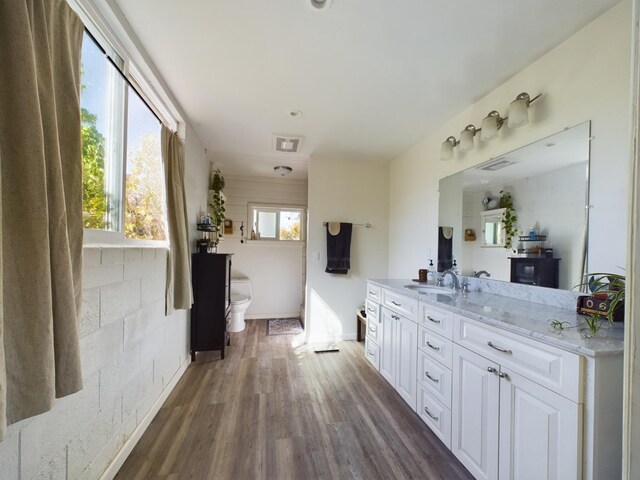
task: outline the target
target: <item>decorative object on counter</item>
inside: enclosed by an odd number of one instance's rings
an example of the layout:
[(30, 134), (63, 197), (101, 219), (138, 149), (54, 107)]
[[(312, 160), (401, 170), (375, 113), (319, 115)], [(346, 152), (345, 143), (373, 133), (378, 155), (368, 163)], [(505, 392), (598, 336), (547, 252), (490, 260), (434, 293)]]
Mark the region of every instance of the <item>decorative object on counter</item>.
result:
[(581, 314), (586, 314), (584, 320), (586, 327), (580, 332), (589, 339), (595, 336), (600, 328), (605, 318), (612, 324), (617, 321), (624, 321), (624, 306), (626, 287), (626, 279), (623, 275), (608, 273), (587, 273), (582, 277), (582, 281), (573, 288), (581, 288), (586, 287), (592, 292), (592, 296), (582, 296), (578, 298), (577, 307), (577, 312)]
[(454, 136), (450, 136), (442, 143), (441, 148), (440, 161), (448, 161), (454, 158), (454, 147), (459, 146), (461, 151), (467, 151), (474, 148), (474, 138), (479, 131), (481, 141), (491, 141), (497, 138), (500, 128), (506, 124), (510, 128), (516, 128), (525, 125), (529, 122), (528, 111), (528, 106), (541, 96), (541, 93), (531, 98), (528, 93), (524, 92), (518, 95), (510, 105), (507, 117), (502, 117), (498, 111), (492, 109), (482, 121), (481, 128), (477, 128), (472, 124), (467, 125), (460, 133), (460, 140), (457, 140)]
[(427, 274), (428, 270), (426, 269), (419, 269), (418, 272), (418, 281), (422, 283), (428, 282), (427, 281)]
[(215, 247), (219, 242), (223, 234), (223, 225), (225, 218), (225, 198), (222, 192), (225, 185), (225, 181), (219, 169), (211, 171), (210, 187), (209, 200), (208, 205), (211, 216), (211, 223), (214, 227), (214, 234), (211, 240)]
[(335, 274), (347, 274), (350, 267), (350, 251), (351, 237), (353, 224), (349, 223), (335, 222), (327, 222), (326, 229), (327, 255), (327, 264), (325, 272)]
[(435, 281), (435, 272), (436, 270), (432, 259), (429, 259), (429, 264), (427, 274), (427, 283), (433, 284)]
[(468, 228), (465, 230), (464, 240), (468, 242), (475, 241), (476, 239), (476, 234), (474, 229)]
[(500, 190), (500, 208), (504, 208), (503, 217), (502, 216), (503, 227), (505, 234), (505, 249), (512, 249), (512, 238), (517, 235), (517, 217), (511, 193)]

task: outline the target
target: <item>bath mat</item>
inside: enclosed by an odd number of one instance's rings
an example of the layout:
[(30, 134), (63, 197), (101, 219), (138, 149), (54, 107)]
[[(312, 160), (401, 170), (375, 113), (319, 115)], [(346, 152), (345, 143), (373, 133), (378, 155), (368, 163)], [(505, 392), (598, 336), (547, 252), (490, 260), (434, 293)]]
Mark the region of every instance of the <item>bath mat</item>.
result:
[(303, 333), (303, 328), (301, 324), (300, 319), (296, 318), (283, 318), (279, 319), (269, 319), (267, 325), (267, 335), (295, 335)]

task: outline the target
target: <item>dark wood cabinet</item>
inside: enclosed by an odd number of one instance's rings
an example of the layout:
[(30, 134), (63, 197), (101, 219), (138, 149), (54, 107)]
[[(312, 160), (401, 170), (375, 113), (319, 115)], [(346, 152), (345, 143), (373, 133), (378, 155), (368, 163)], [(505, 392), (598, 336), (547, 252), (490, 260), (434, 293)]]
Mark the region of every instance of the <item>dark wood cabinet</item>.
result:
[(510, 282), (553, 288), (558, 288), (559, 284), (559, 258), (543, 257), (510, 257), (511, 267)]
[(192, 281), (194, 297), (194, 302), (191, 312), (191, 360), (195, 361), (195, 356), (197, 351), (220, 350), (222, 359), (224, 359), (225, 348), (229, 343), (229, 334), (227, 330), (227, 315), (229, 314), (230, 302), (231, 254), (221, 254), (196, 253), (192, 255)]

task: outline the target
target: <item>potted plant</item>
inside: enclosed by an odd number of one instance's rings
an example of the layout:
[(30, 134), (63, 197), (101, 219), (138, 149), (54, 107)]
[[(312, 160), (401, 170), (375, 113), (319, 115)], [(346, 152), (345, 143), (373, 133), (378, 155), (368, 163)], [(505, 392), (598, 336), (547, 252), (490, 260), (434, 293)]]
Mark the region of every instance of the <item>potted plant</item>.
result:
[(214, 247), (216, 247), (222, 237), (223, 229), (223, 225), (225, 217), (225, 198), (222, 192), (225, 185), (225, 181), (223, 176), (219, 169), (211, 171), (210, 185), (209, 200), (208, 205), (211, 216), (211, 223), (214, 229), (215, 237), (212, 241)]
[(502, 219), (503, 227), (505, 234), (505, 249), (512, 249), (512, 239), (517, 233), (517, 217), (511, 193), (503, 191), (499, 191), (501, 195), (500, 200), (500, 208), (504, 208)]
[(587, 314), (584, 319), (586, 327), (581, 331), (587, 338), (591, 338), (596, 335), (605, 318), (612, 324), (619, 309), (624, 309), (624, 305), (626, 286), (626, 281), (625, 276), (617, 274), (607, 273), (587, 273), (582, 278), (581, 282), (573, 288), (588, 289), (595, 296), (599, 296), (609, 301), (609, 308), (605, 315), (597, 313)]

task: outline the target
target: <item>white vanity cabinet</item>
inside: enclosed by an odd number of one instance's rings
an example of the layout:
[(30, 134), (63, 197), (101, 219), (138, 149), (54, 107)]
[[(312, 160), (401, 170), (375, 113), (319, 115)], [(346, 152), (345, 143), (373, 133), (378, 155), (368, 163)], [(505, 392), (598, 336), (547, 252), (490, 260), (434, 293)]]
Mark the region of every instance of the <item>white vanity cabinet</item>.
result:
[(379, 371), (380, 359), (380, 345), (382, 338), (382, 327), (380, 317), (380, 306), (376, 303), (368, 298), (365, 300), (365, 308), (367, 319), (365, 341), (365, 356), (374, 367)]
[(411, 408), (415, 410), (416, 400), (416, 373), (418, 328), (415, 322), (404, 316), (383, 306), (381, 310), (382, 334), (382, 340), (380, 354), (380, 374), (392, 385)]
[[(453, 365), (452, 436), (451, 450), (477, 479), (581, 479), (581, 440), (582, 406), (579, 402), (581, 372), (579, 356), (517, 335), (507, 333), (455, 314)], [(548, 384), (556, 384), (556, 391), (542, 385), (541, 378)], [(563, 396), (561, 392), (575, 395), (574, 400)], [(471, 345), (471, 350), (460, 344)]]
[(421, 302), (419, 306), (418, 367), (417, 377), (418, 385), (418, 402), (416, 406), (416, 412), (447, 447), (451, 447), (451, 408), (453, 344), (452, 340), (453, 326), (453, 313)]

